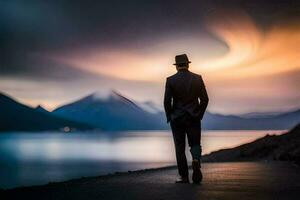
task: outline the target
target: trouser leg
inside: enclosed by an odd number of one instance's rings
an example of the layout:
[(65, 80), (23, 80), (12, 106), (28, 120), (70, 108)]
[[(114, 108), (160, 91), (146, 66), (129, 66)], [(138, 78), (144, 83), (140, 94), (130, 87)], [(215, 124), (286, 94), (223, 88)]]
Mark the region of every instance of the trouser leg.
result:
[(188, 168), (187, 161), (185, 153), (185, 131), (184, 127), (180, 126), (180, 125), (173, 122), (171, 122), (171, 125), (173, 136), (175, 147), (178, 170), (179, 175), (183, 177), (187, 177), (188, 175)]
[(193, 160), (196, 160), (201, 161), (202, 148), (201, 147), (201, 122), (199, 121), (195, 121), (197, 122), (194, 122), (190, 125), (187, 128), (187, 133), (188, 141), (190, 148), (190, 150)]

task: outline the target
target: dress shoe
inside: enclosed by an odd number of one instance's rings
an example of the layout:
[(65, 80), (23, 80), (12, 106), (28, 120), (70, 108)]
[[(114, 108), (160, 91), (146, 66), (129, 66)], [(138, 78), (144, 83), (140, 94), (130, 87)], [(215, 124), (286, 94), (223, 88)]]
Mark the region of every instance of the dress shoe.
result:
[(202, 177), (202, 173), (200, 169), (200, 162), (197, 160), (193, 160), (192, 162), (192, 166), (193, 172), (192, 177), (193, 183), (199, 184), (202, 180), (203, 176)]
[(187, 177), (181, 177), (181, 176), (177, 178), (175, 182), (176, 183), (189, 183), (189, 178)]

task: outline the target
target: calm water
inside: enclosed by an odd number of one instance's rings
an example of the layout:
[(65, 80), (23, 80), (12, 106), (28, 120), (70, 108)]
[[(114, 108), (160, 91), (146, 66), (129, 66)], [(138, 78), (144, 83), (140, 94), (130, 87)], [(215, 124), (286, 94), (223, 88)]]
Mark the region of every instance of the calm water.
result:
[[(85, 176), (91, 176), (116, 172), (117, 171), (124, 171), (165, 166), (175, 163), (175, 158), (173, 140), (170, 131), (141, 131), (139, 132), (103, 133), (39, 133), (6, 133), (0, 134), (0, 188), (9, 188), (26, 185), (31, 185), (44, 184), (53, 181), (58, 181)], [(267, 134), (280, 134), (285, 131), (207, 131), (202, 134), (202, 146), (204, 154), (224, 148), (233, 147), (248, 142), (252, 141)]]

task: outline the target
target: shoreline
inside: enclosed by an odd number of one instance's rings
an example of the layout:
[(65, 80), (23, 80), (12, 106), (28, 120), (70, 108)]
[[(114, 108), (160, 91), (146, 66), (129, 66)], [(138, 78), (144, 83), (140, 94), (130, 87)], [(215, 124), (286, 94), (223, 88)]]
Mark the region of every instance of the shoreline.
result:
[[(263, 161), (243, 162), (203, 163), (202, 169), (204, 176), (202, 184), (175, 184), (177, 170), (175, 166), (171, 166), (160, 168), (156, 168), (125, 172), (118, 172), (100, 176), (86, 177), (60, 182), (52, 182), (45, 185), (13, 188), (13, 189), (1, 190), (0, 195), (5, 197), (1, 199), (70, 199), (74, 200), (79, 199), (152, 199), (168, 199), (172, 200), (187, 199), (253, 199), (285, 199), (288, 194), (289, 199), (298, 199), (300, 192), (300, 168), (289, 162), (277, 161), (264, 162)], [(192, 171), (190, 169), (190, 176)]]
[[(120, 171), (113, 172), (101, 175), (89, 176), (84, 176), (76, 178), (72, 178), (67, 180), (61, 181), (51, 181), (45, 184), (34, 185), (24, 186), (19, 186), (7, 189), (0, 188), (0, 191), (6, 191), (19, 189), (37, 187), (41, 187), (50, 185), (55, 184), (61, 184), (75, 181), (79, 181), (87, 179), (104, 178), (109, 178), (114, 177), (127, 175), (134, 174), (151, 172), (155, 171), (160, 171), (172, 169), (174, 169), (178, 166), (172, 165), (170, 166), (154, 168), (148, 168), (136, 170)], [(191, 168), (190, 165), (189, 168)]]
[[(19, 186), (11, 188), (6, 189), (0, 188), (0, 191), (8, 191), (22, 189), (38, 187), (45, 187), (58, 184), (65, 184), (65, 183), (81, 181), (95, 179), (104, 179), (122, 176), (127, 176), (131, 175), (140, 174), (151, 172), (159, 172), (167, 170), (177, 170), (177, 166), (175, 165), (171, 165), (169, 166), (154, 168), (148, 168), (136, 170), (120, 171), (113, 172), (105, 174), (92, 176), (84, 176), (76, 178), (72, 178), (67, 180), (59, 181), (51, 181), (47, 183), (43, 184), (32, 185), (24, 186)], [(272, 164), (287, 164), (295, 167), (299, 167), (300, 169), (300, 165), (297, 164), (292, 162), (286, 161), (264, 160), (255, 160), (251, 161), (247, 160), (249, 161), (232, 161), (220, 162), (206, 161), (202, 162), (203, 165), (210, 164), (224, 164), (245, 163), (253, 163)], [(191, 170), (193, 166), (189, 165), (189, 170)]]

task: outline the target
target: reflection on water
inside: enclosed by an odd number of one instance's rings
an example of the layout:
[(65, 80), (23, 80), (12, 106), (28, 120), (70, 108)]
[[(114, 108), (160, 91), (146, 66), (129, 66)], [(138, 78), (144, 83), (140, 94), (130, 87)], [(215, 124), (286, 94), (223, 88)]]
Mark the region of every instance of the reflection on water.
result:
[[(169, 131), (144, 131), (141, 132), (101, 133), (74, 133), (70, 134), (54, 133), (5, 133), (0, 135), (0, 188), (9, 188), (24, 185), (43, 184), (52, 181), (57, 181), (84, 176), (89, 176), (109, 173), (117, 171), (123, 171), (164, 166), (176, 163), (172, 135)], [(267, 133), (274, 134), (279, 134), (284, 131), (207, 131), (202, 134), (202, 145), (204, 154), (223, 148), (233, 147), (256, 139), (263, 136)]]

